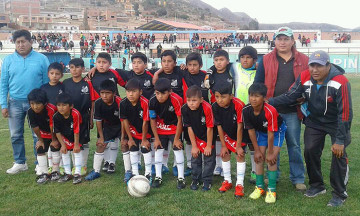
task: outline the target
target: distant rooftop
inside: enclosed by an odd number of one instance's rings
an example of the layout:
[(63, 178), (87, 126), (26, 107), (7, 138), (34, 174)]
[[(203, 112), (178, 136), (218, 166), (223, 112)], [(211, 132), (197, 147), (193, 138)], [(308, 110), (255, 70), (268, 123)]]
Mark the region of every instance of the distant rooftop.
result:
[(178, 22), (172, 21), (163, 20), (159, 19), (155, 19), (137, 28), (140, 30), (183, 30), (204, 30), (204, 28), (193, 24), (187, 23)]

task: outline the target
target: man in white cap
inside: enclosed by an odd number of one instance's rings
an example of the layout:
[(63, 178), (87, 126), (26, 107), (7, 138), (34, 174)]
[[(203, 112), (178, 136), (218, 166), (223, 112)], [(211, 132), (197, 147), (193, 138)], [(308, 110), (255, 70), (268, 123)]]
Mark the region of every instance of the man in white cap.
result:
[(351, 141), (350, 131), (353, 114), (352, 109), (350, 83), (344, 75), (344, 70), (338, 66), (331, 64), (329, 56), (325, 51), (316, 51), (310, 56), (309, 63), (309, 70), (302, 72), (290, 90), (286, 93), (280, 96), (269, 99), (269, 103), (275, 106), (282, 104), (291, 104), (304, 94), (307, 106), (304, 110), (305, 117), (304, 122), (305, 126), (304, 139), (305, 148), (304, 152), (310, 188), (306, 191), (305, 196), (312, 197), (326, 193), (321, 170), (321, 157), (325, 142), (325, 137), (328, 133), (331, 138), (331, 143), (332, 159), (330, 173), (330, 182), (333, 189), (332, 194), (332, 199), (328, 202), (328, 206), (338, 206), (342, 205), (347, 197), (346, 187), (348, 179), (348, 158), (345, 150)]

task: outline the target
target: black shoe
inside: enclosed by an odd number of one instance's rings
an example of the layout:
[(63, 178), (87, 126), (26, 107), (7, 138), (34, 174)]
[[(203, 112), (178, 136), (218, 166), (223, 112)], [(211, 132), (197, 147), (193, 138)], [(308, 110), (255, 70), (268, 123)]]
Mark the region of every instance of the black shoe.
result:
[(204, 183), (202, 189), (204, 191), (209, 191), (211, 188), (211, 184), (209, 183)]
[(78, 174), (76, 174), (74, 175), (73, 184), (78, 184), (82, 182), (82, 179), (80, 175)]
[(72, 179), (74, 177), (70, 174), (66, 174), (62, 176), (58, 181), (59, 183), (63, 183), (68, 181)]
[(178, 178), (177, 183), (177, 189), (182, 190), (180, 189), (184, 189), (186, 187), (185, 180), (184, 178)]
[(103, 168), (101, 169), (106, 172), (107, 171), (108, 171), (109, 166), (109, 162), (106, 161), (104, 164)]
[(152, 185), (153, 188), (159, 188), (161, 186), (162, 182), (162, 178), (160, 177), (155, 177), (155, 179)]
[(342, 206), (345, 201), (345, 199), (341, 199), (341, 198), (335, 195), (334, 195), (330, 201), (328, 202), (327, 206), (334, 207)]
[(147, 174), (145, 177), (149, 180), (150, 187), (152, 184), (152, 178), (151, 174)]
[(51, 177), (50, 180), (53, 181), (58, 181), (60, 178), (60, 173), (56, 171), (55, 171), (51, 173)]
[(193, 190), (198, 190), (199, 189), (199, 185), (200, 185), (198, 181), (192, 181), (191, 186), (190, 184), (190, 189)]
[(307, 197), (315, 197), (321, 194), (325, 194), (326, 193), (326, 189), (318, 188), (314, 187), (310, 187), (305, 193), (304, 195)]
[(114, 173), (115, 171), (115, 164), (114, 163), (110, 163), (108, 166), (107, 173), (110, 174)]
[(37, 177), (37, 181), (35, 181), (39, 184), (44, 184), (48, 182), (49, 181), (49, 177), (48, 174), (43, 174)]

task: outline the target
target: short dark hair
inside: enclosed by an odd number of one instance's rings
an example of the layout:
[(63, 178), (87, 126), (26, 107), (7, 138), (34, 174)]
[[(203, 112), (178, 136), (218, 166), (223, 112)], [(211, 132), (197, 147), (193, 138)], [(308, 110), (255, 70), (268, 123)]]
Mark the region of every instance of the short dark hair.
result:
[(193, 53), (188, 54), (186, 58), (186, 64), (187, 64), (191, 61), (197, 61), (201, 67), (203, 64), (202, 58), (200, 53), (195, 52), (191, 52)]
[(66, 93), (63, 93), (59, 94), (56, 98), (56, 104), (62, 103), (65, 104), (69, 104), (70, 106), (73, 105), (73, 101), (70, 95)]
[(84, 63), (83, 59), (79, 58), (75, 58), (71, 60), (70, 59), (69, 66), (72, 65), (74, 65), (76, 68), (78, 66), (85, 67), (84, 64)]
[(232, 94), (232, 90), (233, 88), (231, 84), (227, 82), (222, 85), (220, 85), (216, 87), (215, 86), (214, 93), (217, 92), (221, 94), (221, 95), (226, 94), (230, 94), (230, 95)]
[(193, 97), (202, 98), (202, 92), (200, 87), (196, 85), (191, 85), (193, 86), (190, 86), (186, 92), (186, 97), (189, 98)]
[(238, 57), (240, 61), (241, 56), (246, 55), (250, 55), (253, 59), (257, 59), (257, 51), (254, 47), (250, 46), (245, 46), (247, 47), (243, 47), (239, 52), (239, 53)]
[(249, 95), (254, 94), (259, 94), (263, 96), (264, 97), (266, 97), (267, 93), (267, 86), (266, 88), (265, 84), (261, 83), (254, 83), (249, 87), (248, 92)]
[(165, 78), (159, 78), (156, 82), (154, 86), (154, 89), (162, 93), (164, 93), (166, 91), (170, 91), (171, 89), (171, 83), (169, 79)]
[(63, 73), (63, 69), (64, 69), (62, 65), (63, 64), (61, 64), (57, 62), (54, 62), (50, 64), (48, 68), (48, 72), (53, 69), (56, 70), (60, 71), (62, 75)]
[(229, 55), (227, 51), (221, 49), (217, 51), (214, 53), (213, 59), (214, 58), (215, 59), (217, 57), (224, 56), (228, 61), (229, 59)]
[(127, 90), (141, 90), (141, 86), (139, 80), (134, 78), (131, 79), (126, 83), (125, 88)]
[(104, 58), (105, 59), (110, 63), (111, 63), (111, 58), (110, 54), (105, 52), (100, 52), (102, 53), (99, 53), (96, 59), (100, 58)]
[(147, 58), (145, 54), (141, 52), (138, 52), (134, 53), (131, 57), (131, 61), (132, 61), (137, 58), (141, 59), (146, 65), (147, 61)]
[(107, 90), (112, 92), (115, 93), (117, 89), (117, 88), (116, 84), (111, 80), (107, 79), (103, 81), (102, 81), (99, 87), (100, 91), (103, 90)]
[(12, 38), (13, 36), (13, 41), (15, 42), (18, 38), (24, 36), (26, 40), (31, 41), (31, 33), (27, 30), (21, 29), (23, 30), (18, 30), (14, 32)]
[(33, 102), (45, 104), (44, 105), (48, 102), (48, 99), (45, 91), (38, 88), (35, 88), (37, 89), (33, 89), (28, 95), (27, 98), (29, 102), (33, 101)]
[(161, 61), (163, 57), (167, 56), (171, 56), (174, 61), (176, 62), (177, 57), (176, 56), (175, 52), (172, 50), (165, 50), (161, 55)]

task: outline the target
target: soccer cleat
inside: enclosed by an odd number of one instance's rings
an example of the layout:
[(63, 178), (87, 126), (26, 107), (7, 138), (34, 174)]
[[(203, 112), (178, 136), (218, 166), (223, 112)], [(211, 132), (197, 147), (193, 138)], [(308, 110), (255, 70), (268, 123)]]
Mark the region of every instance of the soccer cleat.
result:
[(330, 201), (328, 202), (327, 206), (331, 207), (335, 207), (342, 206), (345, 201), (346, 200), (342, 199), (339, 197), (335, 195), (334, 195)]
[(80, 174), (81, 176), (85, 176), (87, 173), (87, 167), (82, 167), (81, 170)]
[(202, 191), (209, 191), (210, 190), (212, 185), (209, 183), (206, 182), (203, 184)]
[(220, 176), (222, 171), (222, 168), (220, 167), (216, 167), (214, 170), (213, 175), (218, 176)]
[(155, 176), (156, 174), (155, 165), (152, 165), (151, 171), (151, 175)]
[(315, 197), (319, 195), (324, 194), (326, 193), (326, 189), (323, 189), (314, 187), (310, 187), (305, 193), (304, 195), (307, 197)]
[(100, 177), (101, 176), (99, 172), (95, 172), (93, 169), (85, 178), (86, 181), (91, 181), (96, 179)]
[(190, 176), (192, 172), (192, 168), (188, 167), (187, 167), (184, 173), (184, 176)]
[(251, 184), (256, 184), (256, 175), (255, 171), (251, 171), (251, 173), (249, 181)]
[(59, 169), (60, 175), (65, 175), (65, 171), (64, 167), (60, 167)]
[(132, 176), (132, 172), (133, 171), (129, 170), (125, 172), (124, 181), (125, 182), (127, 183), (129, 181), (133, 175)]
[(250, 194), (249, 198), (253, 199), (257, 199), (264, 195), (265, 195), (265, 191), (263, 189), (256, 186), (255, 185), (255, 190)]
[(232, 183), (230, 183), (226, 180), (227, 181), (223, 181), (222, 186), (217, 190), (221, 193), (224, 193), (232, 188)]
[(178, 171), (177, 166), (173, 166), (172, 170), (174, 178), (175, 177), (179, 176), (178, 175)]
[(271, 204), (271, 203), (275, 203), (276, 201), (276, 192), (272, 192), (269, 188), (268, 191), (266, 193), (265, 202)]
[(169, 173), (169, 168), (167, 166), (163, 165), (162, 166), (162, 174), (166, 174)]
[(159, 188), (161, 186), (162, 182), (162, 178), (160, 177), (155, 177), (154, 181), (152, 185), (153, 188)]
[(74, 177), (70, 174), (66, 174), (62, 176), (58, 181), (60, 183), (64, 183), (72, 179)]
[(149, 181), (150, 187), (152, 184), (152, 175), (150, 174), (148, 174), (145, 176)]
[(190, 184), (190, 189), (193, 190), (198, 190), (199, 188), (200, 183), (197, 181), (192, 181), (191, 186)]
[(108, 167), (107, 172), (109, 174), (113, 174), (115, 171), (115, 164), (114, 163), (110, 163)]
[(106, 161), (104, 164), (103, 168), (101, 169), (106, 172), (107, 171), (109, 166), (109, 162)]
[(177, 189), (182, 190), (180, 189), (184, 189), (186, 187), (185, 180), (184, 178), (178, 178), (177, 183)]
[(51, 174), (52, 173), (52, 169), (54, 169), (50, 166), (49, 168), (48, 166), (48, 173)]
[(37, 183), (40, 184), (44, 184), (48, 182), (49, 181), (49, 177), (48, 174), (41, 174), (41, 175), (37, 177)]
[(22, 164), (14, 163), (12, 167), (5, 172), (8, 174), (16, 174), (20, 172), (28, 170), (28, 167), (26, 163)]
[(55, 171), (51, 173), (51, 177), (50, 180), (53, 181), (58, 181), (60, 179), (60, 175), (59, 172)]
[(81, 175), (77, 174), (75, 174), (73, 180), (73, 184), (78, 184), (82, 182), (82, 180)]
[(238, 186), (237, 184), (235, 188), (235, 192), (234, 196), (237, 198), (241, 198), (244, 197), (244, 187), (242, 185), (238, 184)]

